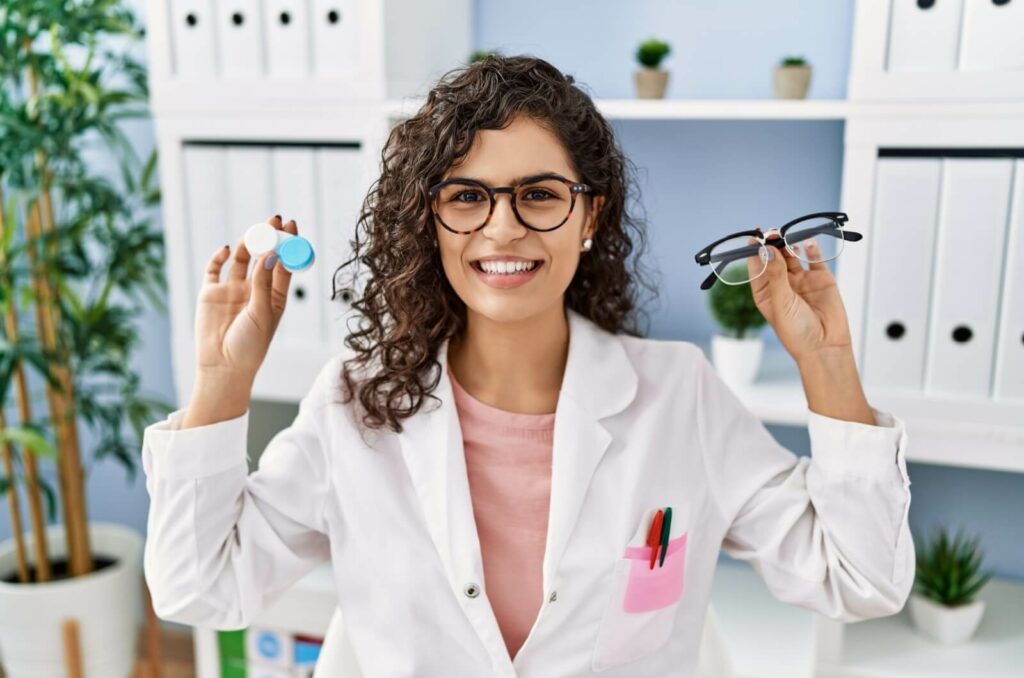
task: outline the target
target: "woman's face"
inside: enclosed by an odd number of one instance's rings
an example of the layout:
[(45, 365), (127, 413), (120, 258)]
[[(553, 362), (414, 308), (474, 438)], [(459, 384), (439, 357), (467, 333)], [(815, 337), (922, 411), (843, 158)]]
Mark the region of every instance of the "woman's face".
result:
[[(451, 232), (435, 219), (438, 240), (444, 269), (449, 281), (470, 312), (479, 313), (496, 322), (514, 322), (526, 319), (560, 302), (575, 273), (580, 256), (589, 256), (581, 245), (584, 239), (594, 237), (597, 216), (604, 199), (598, 195), (591, 206), (586, 194), (578, 194), (570, 218), (556, 230), (545, 232), (532, 231), (518, 221), (511, 207), (510, 193), (498, 193), (493, 214), (484, 228), (466, 235)], [(565, 150), (556, 136), (530, 118), (521, 115), (503, 130), (478, 130), (468, 155), (445, 173), (441, 180), (457, 177), (478, 179), (490, 187), (510, 186), (516, 178), (552, 172), (577, 182), (582, 180), (572, 169)], [(481, 258), (497, 261), (518, 260), (535, 261), (533, 270), (513, 274), (483, 271), (479, 262)], [(464, 187), (468, 194), (449, 193), (447, 198), (458, 198), (464, 210), (466, 201), (487, 200), (486, 195), (473, 192), (472, 187)], [(519, 213), (525, 214), (524, 197), (541, 200), (547, 195), (543, 191), (520, 196)]]

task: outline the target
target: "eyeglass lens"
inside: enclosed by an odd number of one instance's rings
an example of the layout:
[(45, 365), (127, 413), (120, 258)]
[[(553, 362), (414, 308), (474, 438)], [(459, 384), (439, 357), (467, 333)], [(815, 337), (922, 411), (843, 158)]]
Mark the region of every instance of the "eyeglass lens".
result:
[[(516, 207), (521, 218), (528, 226), (543, 230), (552, 229), (566, 220), (572, 206), (572, 195), (569, 185), (554, 179), (546, 179), (519, 186), (516, 191)], [(434, 200), (434, 209), (439, 218), (451, 229), (462, 232), (471, 232), (483, 225), (491, 209), (488, 193), (479, 186), (468, 182), (447, 184), (438, 191)]]
[[(711, 249), (709, 262), (715, 274), (723, 283), (735, 285), (743, 284), (759, 276), (767, 267), (768, 249), (751, 236), (743, 235), (723, 241)], [(797, 258), (807, 263), (825, 262), (837, 258), (842, 251), (845, 242), (841, 225), (829, 217), (812, 217), (794, 224), (787, 229), (784, 239), (786, 245)], [(818, 246), (808, 249), (809, 244)]]

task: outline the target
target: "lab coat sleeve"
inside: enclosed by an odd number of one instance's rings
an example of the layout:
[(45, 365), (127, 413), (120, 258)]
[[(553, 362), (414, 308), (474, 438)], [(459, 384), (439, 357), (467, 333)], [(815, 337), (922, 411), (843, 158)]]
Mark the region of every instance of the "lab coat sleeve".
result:
[(323, 388), (317, 385), (300, 401), (298, 413), (292, 424), (275, 435), (260, 456), (257, 469), (249, 474), (247, 459), (248, 410), (237, 418), (204, 426), (180, 430), (184, 408), (171, 413), (165, 420), (150, 425), (144, 432), (142, 456), (150, 502), (144, 556), (144, 572), (156, 614), (163, 619), (195, 626), (228, 630), (243, 628), (292, 584), (331, 556), (323, 510), (330, 491), (328, 446), (324, 432)]
[(908, 523), (910, 495), (905, 459), (907, 437), (902, 419), (872, 407), (877, 426), (827, 417), (808, 409), (808, 429), (811, 447), (811, 457), (798, 457), (778, 443), (761, 422), (719, 377), (698, 346), (694, 348), (700, 353), (698, 415), (706, 471), (714, 500), (727, 527), (721, 548), (732, 557), (750, 562), (778, 600), (799, 605), (841, 621), (857, 621), (896, 613), (903, 607), (913, 582), (915, 554)]

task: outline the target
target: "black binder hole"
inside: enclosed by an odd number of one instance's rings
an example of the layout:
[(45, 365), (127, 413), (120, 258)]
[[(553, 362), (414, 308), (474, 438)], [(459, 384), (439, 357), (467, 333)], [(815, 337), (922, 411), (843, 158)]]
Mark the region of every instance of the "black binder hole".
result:
[(935, 0), (917, 0), (917, 4), (920, 9), (926, 10), (931, 8), (934, 6)]
[(340, 19), (340, 13), (336, 10), (332, 9), (327, 13), (327, 17), (328, 23), (332, 24), (337, 24)]
[(899, 340), (905, 333), (905, 326), (901, 323), (897, 321), (889, 324), (886, 328), (886, 334), (890, 339)]
[(1010, 0), (992, 0), (993, 4), (996, 6), (1003, 6), (1009, 4)]
[(190, 27), (194, 27), (198, 22), (198, 17), (193, 13), (188, 13), (185, 18), (186, 24)]
[(299, 299), (303, 299), (305, 296), (305, 291), (303, 287), (300, 286), (295, 289), (295, 296)]
[(968, 326), (960, 325), (953, 329), (952, 336), (953, 340), (958, 343), (965, 343), (969, 341), (973, 335), (972, 331)]
[(353, 295), (351, 291), (346, 289), (341, 293), (341, 297), (344, 302), (349, 303), (353, 300)]
[(241, 26), (244, 22), (244, 15), (240, 12), (236, 12), (232, 14), (232, 23), (236, 26)]
[(1022, 334), (1021, 339), (1022, 344), (1024, 344), (1024, 334)]
[(290, 13), (286, 11), (285, 12), (281, 12), (279, 16), (279, 20), (282, 25), (288, 25), (291, 20)]

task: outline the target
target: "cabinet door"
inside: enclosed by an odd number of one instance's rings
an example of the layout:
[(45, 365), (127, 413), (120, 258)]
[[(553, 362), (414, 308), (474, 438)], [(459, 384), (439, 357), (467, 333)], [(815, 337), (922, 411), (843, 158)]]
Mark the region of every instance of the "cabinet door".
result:
[(1017, 159), (1015, 163), (1013, 196), (1011, 200), (1010, 224), (1003, 268), (1002, 299), (997, 346), (997, 353), (993, 396), (999, 400), (1014, 400), (1024, 402), (1024, 159)]
[(919, 390), (923, 387), (929, 299), (931, 287), (940, 182), (941, 158), (879, 158), (876, 168), (875, 194), (869, 272), (865, 345), (863, 364), (865, 382), (872, 386), (898, 389)]
[(890, 19), (886, 70), (896, 72), (918, 72), (953, 71), (957, 68), (958, 46), (962, 6), (963, 0), (892, 0)]
[(1003, 265), (1013, 160), (1006, 158), (944, 158), (930, 324), (925, 386), (927, 392), (957, 397), (986, 397), (990, 395), (994, 362), (995, 332)]
[(212, 0), (172, 0), (170, 14), (174, 72), (175, 77), (191, 79), (214, 78), (218, 73), (216, 46), (215, 17)]
[[(355, 239), (357, 222), (363, 200), (368, 190), (367, 179), (364, 174), (364, 156), (359, 147), (321, 147), (317, 153), (320, 222), (325, 241), (324, 251), (325, 255), (321, 275), (326, 287), (324, 312), (331, 349), (340, 350), (344, 346), (343, 341), (348, 332), (348, 321), (354, 314), (350, 305), (363, 286), (353, 274), (361, 269), (355, 262), (337, 270), (352, 257), (351, 241)], [(330, 300), (333, 288), (338, 290), (338, 298)]]

